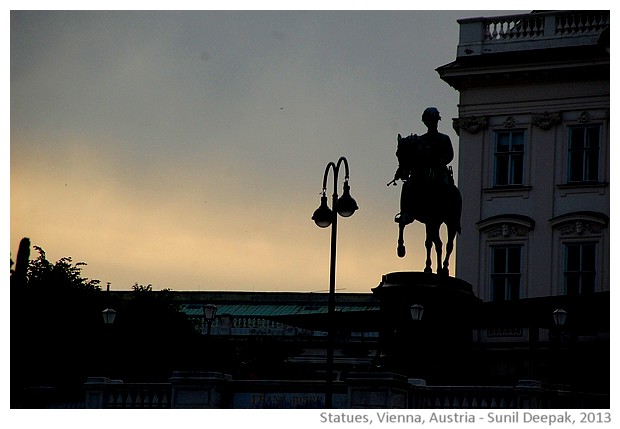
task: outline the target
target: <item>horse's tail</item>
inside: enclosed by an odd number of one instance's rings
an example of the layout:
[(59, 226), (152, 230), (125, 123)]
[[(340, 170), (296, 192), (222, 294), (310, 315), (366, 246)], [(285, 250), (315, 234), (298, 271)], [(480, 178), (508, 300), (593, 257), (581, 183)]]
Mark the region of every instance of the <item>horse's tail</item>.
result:
[(446, 220), (446, 224), (449, 228), (453, 228), (456, 232), (456, 233), (461, 234), (461, 230), (460, 213), (458, 216), (450, 217)]
[(458, 188), (453, 184), (451, 185), (452, 189), (453, 207), (451, 207), (450, 212), (454, 217), (453, 222), (455, 226), (457, 234), (461, 234), (461, 224), (462, 202), (462, 197)]

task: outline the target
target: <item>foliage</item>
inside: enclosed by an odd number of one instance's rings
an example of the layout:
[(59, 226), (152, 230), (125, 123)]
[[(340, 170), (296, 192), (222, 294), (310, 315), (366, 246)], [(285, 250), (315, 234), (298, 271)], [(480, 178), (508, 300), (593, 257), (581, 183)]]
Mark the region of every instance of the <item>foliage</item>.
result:
[(41, 247), (37, 246), (32, 246), (39, 254), (38, 258), (30, 263), (28, 270), (27, 277), (28, 286), (32, 288), (44, 288), (52, 286), (58, 290), (64, 290), (68, 289), (97, 291), (101, 289), (99, 280), (92, 280), (82, 277), (82, 268), (87, 265), (85, 262), (78, 262), (74, 264), (71, 257), (63, 257), (53, 264), (47, 260), (45, 252)]
[(124, 381), (141, 381), (145, 382), (166, 381), (174, 370), (190, 365), (193, 360), (191, 343), (197, 338), (191, 323), (175, 302), (175, 294), (169, 289), (154, 291), (151, 284), (146, 286), (135, 283), (128, 298), (121, 303), (115, 324), (116, 340), (119, 347), (115, 349), (118, 362), (123, 362), (114, 371)]
[(25, 282), (11, 282), (11, 370), (12, 406), (23, 406), (26, 399), (22, 394), (27, 389), (37, 388), (41, 386), (52, 387), (55, 393), (64, 397), (84, 382), (85, 372), (93, 358), (94, 348), (94, 339), (100, 329), (101, 293), (98, 280), (91, 280), (82, 276), (82, 269), (87, 264), (80, 262), (74, 264), (71, 258), (65, 257), (54, 263), (47, 260), (45, 252), (39, 247), (33, 246), (38, 253), (38, 258), (29, 262), (25, 275)]
[[(151, 285), (145, 286), (135, 284), (127, 299), (120, 299), (102, 291), (99, 280), (84, 278), (82, 271), (86, 264), (82, 262), (74, 263), (71, 257), (63, 257), (54, 263), (48, 260), (42, 247), (33, 246), (39, 257), (28, 262), (25, 274), (18, 279), (11, 278), (11, 407), (33, 407), (32, 396), (25, 393), (36, 391), (53, 391), (57, 400), (81, 401), (84, 397), (83, 384), (89, 376), (104, 376), (132, 381), (139, 380), (147, 381), (166, 380), (181, 362), (192, 332), (191, 326), (174, 301), (174, 294), (168, 289), (158, 292), (153, 291)], [(102, 310), (110, 306), (118, 312), (114, 325), (107, 326), (103, 323)]]

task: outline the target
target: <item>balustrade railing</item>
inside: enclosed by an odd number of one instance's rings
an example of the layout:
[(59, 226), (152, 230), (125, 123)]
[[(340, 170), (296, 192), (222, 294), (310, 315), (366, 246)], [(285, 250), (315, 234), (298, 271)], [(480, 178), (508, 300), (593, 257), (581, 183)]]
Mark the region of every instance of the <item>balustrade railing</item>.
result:
[(526, 38), (542, 36), (544, 33), (544, 17), (528, 17), (524, 18), (518, 17), (501, 17), (496, 19), (487, 20), (485, 26), (485, 39), (490, 40), (500, 40)]
[(610, 25), (610, 11), (602, 11), (554, 11), (492, 17), (470, 18), (459, 20), (460, 28), (458, 55), (472, 55), (523, 49), (541, 49), (564, 46), (575, 46), (593, 43), (601, 32)]
[(107, 385), (105, 390), (106, 397), (105, 408), (122, 408), (126, 409), (137, 408), (171, 408), (171, 385), (168, 383), (136, 383), (126, 384), (122, 383), (116, 384), (112, 383)]
[(556, 28), (555, 29), (555, 34), (564, 36), (564, 35), (588, 33), (595, 32), (599, 32), (606, 27), (609, 26), (610, 20), (610, 15), (609, 11), (578, 11), (580, 12), (562, 13), (555, 15)]
[(514, 387), (478, 387), (456, 386), (427, 386), (420, 390), (416, 399), (418, 407), (429, 409), (478, 409), (483, 408), (504, 409), (517, 408), (517, 398)]
[(545, 13), (537, 13), (525, 15), (507, 16), (483, 19), (485, 31), (484, 38), (488, 40), (508, 40), (528, 38), (558, 36), (566, 36), (599, 32), (609, 24), (609, 11), (577, 11), (579, 12), (544, 14)]
[[(288, 398), (293, 405), (300, 398), (316, 397), (316, 382), (307, 380), (286, 382), (289, 394), (282, 391), (282, 383), (268, 380), (245, 380), (239, 384), (224, 378), (203, 378), (191, 379), (190, 390), (178, 391), (188, 386), (181, 383), (139, 383), (103, 382), (93, 379), (86, 383), (87, 393), (85, 404), (86, 408), (175, 408), (179, 406), (173, 403), (173, 391), (185, 401), (193, 394), (196, 400), (212, 396), (217, 389), (223, 389), (224, 384), (231, 383), (225, 388), (229, 393), (227, 401), (216, 406), (225, 408), (243, 403), (249, 395), (258, 398), (270, 398), (275, 395), (283, 401)], [(609, 396), (542, 388), (539, 383), (519, 384), (515, 386), (439, 386), (425, 385), (419, 386), (409, 385), (405, 382), (401, 387), (409, 396), (407, 407), (422, 409), (505, 409), (528, 408), (532, 409), (545, 408), (608, 408)], [(341, 389), (340, 395), (349, 395), (338, 400), (343, 404), (352, 402), (351, 389), (348, 394), (346, 387), (349, 381), (345, 379), (337, 382)], [(375, 389), (381, 389), (371, 382)], [(359, 388), (359, 379), (355, 385)], [(264, 401), (266, 408), (269, 401)], [(184, 408), (185, 402), (179, 405)], [(204, 407), (210, 408), (213, 404)]]

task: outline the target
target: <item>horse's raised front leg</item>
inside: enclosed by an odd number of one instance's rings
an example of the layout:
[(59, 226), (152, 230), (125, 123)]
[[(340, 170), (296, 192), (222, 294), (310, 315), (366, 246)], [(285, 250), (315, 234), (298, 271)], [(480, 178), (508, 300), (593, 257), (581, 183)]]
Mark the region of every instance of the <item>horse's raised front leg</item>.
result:
[(435, 246), (436, 246), (437, 254), (437, 274), (442, 274), (441, 264), (442, 252), (443, 249), (441, 240), (439, 240)]
[(406, 249), (404, 245), (404, 233), (405, 223), (401, 221), (399, 223), (398, 221), (399, 232), (398, 243), (397, 252), (398, 256), (402, 258), (406, 255)]

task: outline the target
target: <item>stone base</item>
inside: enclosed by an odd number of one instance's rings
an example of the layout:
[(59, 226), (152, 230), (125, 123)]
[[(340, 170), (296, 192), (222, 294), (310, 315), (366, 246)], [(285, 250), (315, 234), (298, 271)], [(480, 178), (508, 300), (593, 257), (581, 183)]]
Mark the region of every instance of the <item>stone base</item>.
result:
[(170, 379), (172, 389), (171, 408), (221, 408), (229, 401), (222, 396), (224, 396), (224, 384), (231, 379), (231, 375), (214, 372), (175, 371)]
[[(395, 272), (384, 275), (380, 284), (371, 290), (380, 303), (381, 328), (378, 364), (382, 369), (401, 373), (414, 378), (420, 378), (441, 384), (443, 375), (453, 377), (460, 371), (466, 371), (467, 351), (470, 347), (472, 338), (471, 314), (477, 312), (482, 301), (474, 295), (472, 286), (463, 280), (452, 277), (420, 272)], [(413, 320), (410, 309), (413, 304), (421, 305), (424, 309), (422, 320)]]
[(427, 301), (431, 300), (442, 301), (461, 301), (466, 300), (481, 301), (474, 295), (472, 285), (465, 281), (454, 277), (440, 275), (432, 273), (428, 273), (411, 271), (389, 273), (382, 276), (382, 281), (377, 287), (372, 289), (373, 294), (378, 297), (381, 301), (392, 298), (414, 298), (421, 301)]
[(381, 309), (385, 316), (397, 322), (401, 316), (400, 322), (405, 323), (410, 320), (410, 307), (415, 304), (423, 305), (424, 309), (424, 321), (442, 324), (449, 323), (456, 323), (460, 326), (467, 318), (467, 314), (475, 310), (482, 301), (474, 295), (472, 286), (465, 281), (457, 278), (422, 272), (395, 272), (383, 275), (381, 283), (377, 287), (372, 289), (373, 294), (379, 299)]

